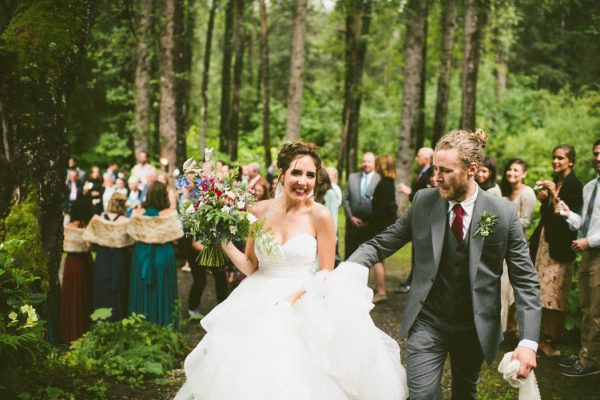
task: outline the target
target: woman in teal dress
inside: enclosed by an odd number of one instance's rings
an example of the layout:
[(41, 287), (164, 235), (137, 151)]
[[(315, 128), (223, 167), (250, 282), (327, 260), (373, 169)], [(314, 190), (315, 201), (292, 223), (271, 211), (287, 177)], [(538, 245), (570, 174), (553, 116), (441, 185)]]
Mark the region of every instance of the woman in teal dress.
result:
[(130, 314), (135, 313), (144, 315), (148, 321), (162, 325), (175, 324), (175, 302), (178, 296), (177, 291), (177, 276), (174, 249), (171, 242), (183, 236), (183, 231), (175, 210), (170, 209), (167, 190), (165, 185), (157, 181), (150, 185), (145, 202), (142, 209), (136, 211), (132, 217), (128, 230), (129, 235), (136, 240), (132, 258), (130, 281), (129, 303), (128, 310)]

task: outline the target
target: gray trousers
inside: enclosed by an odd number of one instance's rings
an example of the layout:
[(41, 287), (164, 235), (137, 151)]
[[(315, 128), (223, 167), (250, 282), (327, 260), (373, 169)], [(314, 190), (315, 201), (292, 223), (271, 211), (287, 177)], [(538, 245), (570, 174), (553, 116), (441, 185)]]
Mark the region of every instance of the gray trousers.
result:
[(476, 386), (479, 382), (479, 375), (483, 361), (483, 354), (474, 328), (460, 329), (454, 329), (435, 324), (418, 317), (410, 330), (408, 338), (407, 371), (410, 400), (429, 399), (442, 400), (441, 387), (440, 383), (446, 356), (450, 354), (452, 377), (452, 399), (475, 399), (477, 391)]

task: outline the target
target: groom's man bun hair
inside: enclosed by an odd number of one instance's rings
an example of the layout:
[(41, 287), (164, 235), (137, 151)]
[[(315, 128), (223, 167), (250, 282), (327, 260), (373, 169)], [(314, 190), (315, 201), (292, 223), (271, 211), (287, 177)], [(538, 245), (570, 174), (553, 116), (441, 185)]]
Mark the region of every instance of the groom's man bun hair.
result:
[(289, 168), (294, 160), (299, 156), (309, 155), (314, 160), (316, 168), (317, 184), (319, 183), (319, 175), (322, 164), (321, 155), (316, 145), (312, 143), (307, 143), (300, 141), (293, 142), (284, 144), (279, 152), (277, 159), (277, 167), (281, 170), (280, 174), (283, 175)]
[(444, 150), (457, 149), (459, 156), (459, 163), (467, 169), (472, 163), (481, 164), (484, 158), (484, 151), (487, 141), (487, 135), (482, 129), (478, 129), (474, 132), (465, 130), (454, 130), (444, 135), (436, 144), (435, 151)]

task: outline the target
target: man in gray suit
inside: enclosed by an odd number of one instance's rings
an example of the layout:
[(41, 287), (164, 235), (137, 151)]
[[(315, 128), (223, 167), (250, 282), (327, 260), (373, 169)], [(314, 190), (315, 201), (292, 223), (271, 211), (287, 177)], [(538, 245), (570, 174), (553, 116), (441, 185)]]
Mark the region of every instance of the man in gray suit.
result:
[(375, 167), (375, 155), (369, 151), (363, 154), (362, 163), (362, 171), (350, 174), (348, 177), (347, 185), (343, 193), (342, 203), (346, 217), (345, 248), (345, 259), (356, 250), (360, 244), (370, 239), (365, 221), (372, 213), (372, 198), (375, 188), (380, 180), (380, 176), (374, 171)]
[(493, 198), (478, 188), (474, 179), (483, 156), (486, 140), (484, 132), (455, 131), (448, 133), (438, 142), (433, 159), (436, 188), (424, 189), (417, 193), (410, 209), (386, 230), (361, 246), (348, 260), (348, 264), (370, 266), (394, 253), (409, 241), (413, 242), (415, 260), (413, 282), (403, 317), (401, 338), (408, 336), (407, 370), (410, 399), (441, 399), (440, 381), (446, 355), (450, 354), (452, 369), (452, 399), (474, 399), (480, 371), (483, 361), (491, 362), (497, 353), (502, 337), (500, 317), (500, 280), (503, 268), (503, 259), (507, 261), (510, 278), (515, 294), (521, 340), (513, 353), (513, 358), (520, 361), (519, 376), (526, 377), (535, 366), (541, 316), (538, 279), (530, 258), (527, 243), (514, 205), (502, 199)]

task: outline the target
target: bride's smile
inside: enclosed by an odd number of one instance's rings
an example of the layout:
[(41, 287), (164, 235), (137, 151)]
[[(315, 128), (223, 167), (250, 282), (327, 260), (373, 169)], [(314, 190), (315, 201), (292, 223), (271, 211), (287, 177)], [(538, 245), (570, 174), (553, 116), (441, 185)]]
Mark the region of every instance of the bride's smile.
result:
[(295, 159), (291, 167), (284, 173), (283, 180), (286, 192), (292, 200), (303, 200), (310, 196), (315, 186), (317, 173), (315, 163), (311, 156), (303, 155)]

